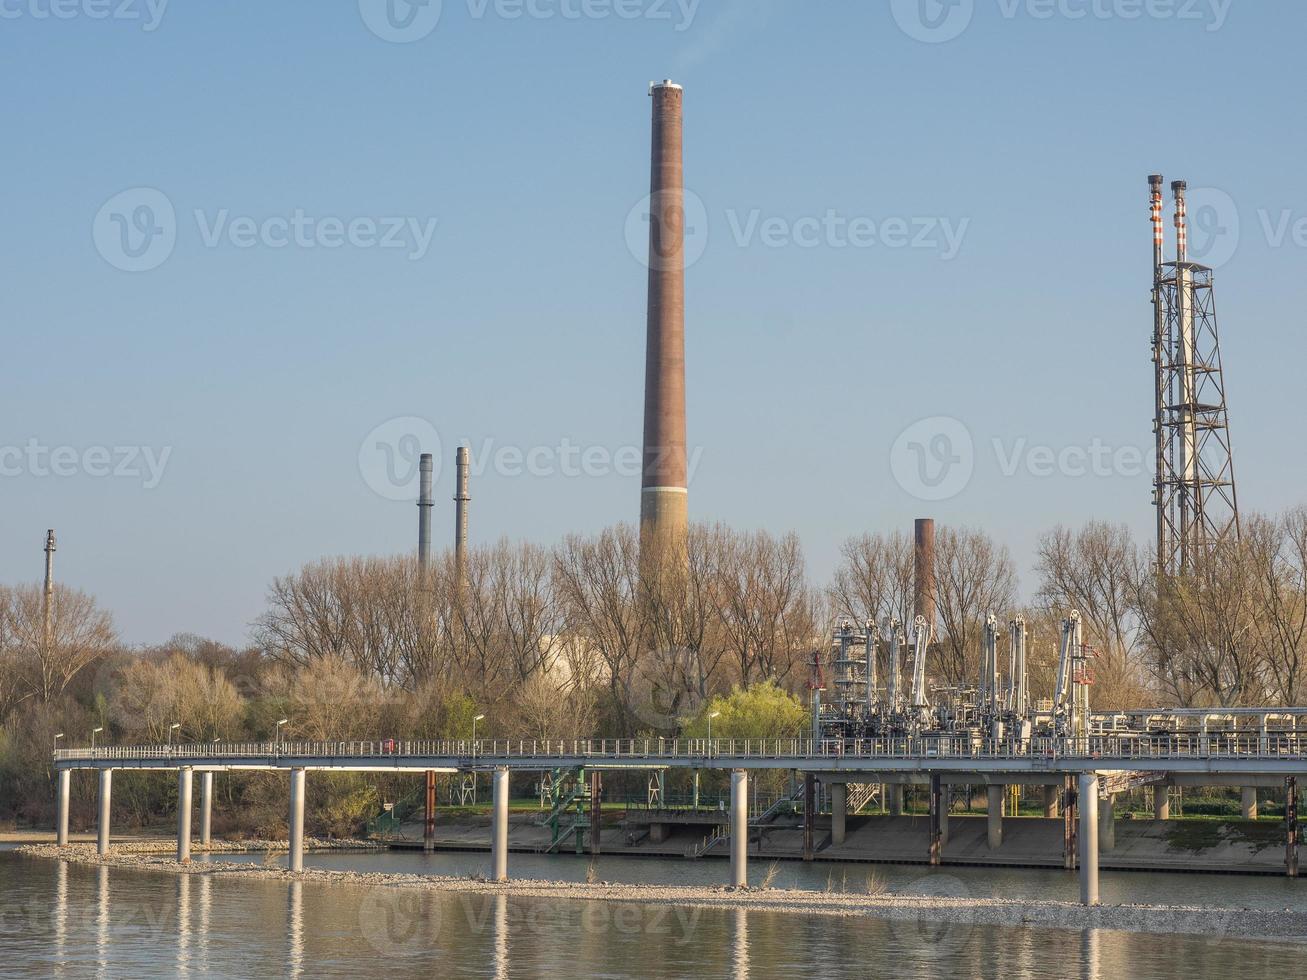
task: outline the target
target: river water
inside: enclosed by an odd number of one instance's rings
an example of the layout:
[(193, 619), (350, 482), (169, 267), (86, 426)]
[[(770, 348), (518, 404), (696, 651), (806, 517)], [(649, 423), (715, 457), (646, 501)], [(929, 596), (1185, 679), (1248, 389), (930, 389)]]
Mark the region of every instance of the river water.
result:
[[(1240, 908), (1307, 908), (1307, 883), (1280, 879), (1196, 875), (1104, 874), (1103, 900), (1215, 905), (1230, 909), (1223, 928), (1207, 936), (1177, 936), (906, 922), (793, 914), (669, 909), (657, 906), (439, 894), (330, 883), (239, 880), (82, 866), (0, 853), (0, 977), (523, 977), (864, 978), (1057, 978), (1301, 976), (1307, 948), (1242, 939)], [(775, 886), (856, 891), (872, 886), (939, 894), (1075, 900), (1076, 878), (1056, 871), (779, 864)], [(485, 854), (308, 854), (307, 866), (350, 870), (447, 874), (486, 871)], [(598, 859), (598, 877), (609, 881), (702, 884), (719, 881), (726, 869), (721, 861), (686, 862), (612, 857)], [(589, 860), (513, 854), (509, 870), (519, 877), (584, 880)], [(751, 866), (751, 878), (760, 879), (768, 867), (760, 860)]]

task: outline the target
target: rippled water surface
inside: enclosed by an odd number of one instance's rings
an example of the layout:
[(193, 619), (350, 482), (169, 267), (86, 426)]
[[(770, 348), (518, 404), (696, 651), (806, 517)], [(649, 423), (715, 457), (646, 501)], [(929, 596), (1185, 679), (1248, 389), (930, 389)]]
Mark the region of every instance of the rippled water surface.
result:
[[(1124, 874), (1104, 876), (1104, 899), (1216, 904), (1232, 909), (1221, 935), (1188, 937), (901, 922), (791, 914), (674, 910), (645, 905), (426, 894), (339, 884), (248, 881), (79, 866), (0, 853), (0, 975), (19, 977), (237, 977), (286, 975), (301, 977), (798, 977), (1124, 977), (1301, 977), (1307, 948), (1240, 939), (1241, 907), (1307, 907), (1307, 884), (1275, 878)], [(1075, 877), (1055, 872), (780, 865), (777, 885), (865, 891), (869, 872), (880, 876), (877, 884), (945, 894), (1005, 894), (1054, 900), (1075, 898)], [(464, 872), (484, 870), (482, 854), (310, 855), (308, 865), (369, 871)], [(597, 871), (603, 880), (703, 883), (719, 879), (722, 863), (602, 858)], [(512, 855), (510, 868), (521, 876), (582, 879), (588, 861)], [(751, 873), (760, 877), (767, 867), (756, 861)]]

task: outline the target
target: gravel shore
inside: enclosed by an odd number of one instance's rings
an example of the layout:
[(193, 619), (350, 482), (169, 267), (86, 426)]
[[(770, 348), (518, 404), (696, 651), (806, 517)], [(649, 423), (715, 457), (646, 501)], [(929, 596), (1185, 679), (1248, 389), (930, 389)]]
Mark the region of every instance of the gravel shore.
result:
[[(498, 884), (480, 878), (308, 870), (295, 874), (281, 868), (225, 862), (181, 864), (164, 856), (174, 849), (153, 843), (117, 846), (102, 860), (91, 845), (72, 844), (61, 849), (51, 845), (30, 845), (17, 850), (28, 856), (119, 868), (179, 874), (202, 874), (233, 878), (334, 883), (363, 887), (554, 900), (615, 902), (643, 905), (874, 918), (965, 926), (1028, 926), (1076, 930), (1101, 929), (1134, 932), (1275, 940), (1307, 943), (1307, 912), (1291, 910), (1244, 909), (1154, 905), (1109, 905), (1087, 908), (1074, 903), (915, 893), (865, 894), (755, 888), (704, 887), (518, 880)], [(215, 843), (213, 852), (285, 850), (284, 842)], [(375, 846), (364, 842), (306, 840), (306, 849), (355, 849)]]

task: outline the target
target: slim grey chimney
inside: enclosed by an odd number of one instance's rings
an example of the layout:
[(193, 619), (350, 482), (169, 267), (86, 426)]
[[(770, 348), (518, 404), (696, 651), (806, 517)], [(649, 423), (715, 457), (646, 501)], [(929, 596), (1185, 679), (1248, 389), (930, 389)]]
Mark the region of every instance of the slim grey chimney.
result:
[(418, 557), (421, 574), (425, 577), (431, 565), (431, 518), (434, 505), (433, 494), (433, 479), (434, 463), (432, 454), (422, 454), (420, 458), (420, 492), (418, 504), (419, 512)]
[(48, 651), (52, 643), (52, 622), (54, 587), (54, 554), (56, 550), (56, 539), (54, 529), (48, 529), (45, 545), (45, 571), (43, 601), (43, 631), (42, 640), (44, 649)]
[(454, 500), (456, 505), (455, 558), (460, 577), (465, 566), (468, 537), (468, 504), (471, 499), (469, 491), (469, 471), (470, 467), (469, 450), (465, 447), (459, 447), (456, 456), (456, 471), (457, 479)]

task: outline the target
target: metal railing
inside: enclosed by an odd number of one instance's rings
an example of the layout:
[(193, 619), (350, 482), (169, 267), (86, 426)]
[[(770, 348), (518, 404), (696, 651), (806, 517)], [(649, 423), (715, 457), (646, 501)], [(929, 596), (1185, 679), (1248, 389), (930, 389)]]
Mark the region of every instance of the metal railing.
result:
[(275, 763), (284, 760), (356, 759), (374, 761), (420, 759), (461, 768), (515, 761), (549, 764), (555, 760), (597, 760), (668, 765), (721, 765), (737, 760), (759, 761), (776, 760), (778, 769), (809, 760), (959, 760), (970, 759), (1040, 761), (1070, 760), (1151, 761), (1174, 759), (1307, 759), (1307, 734), (1215, 736), (1117, 733), (1079, 738), (982, 739), (966, 735), (931, 735), (912, 738), (860, 739), (662, 739), (652, 738), (544, 740), (352, 740), (348, 741), (213, 743), (55, 749), (54, 761), (139, 762), (178, 760)]

